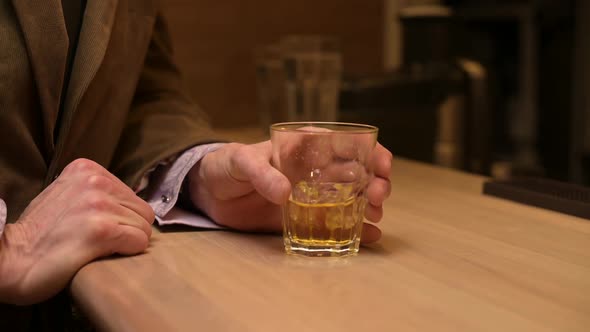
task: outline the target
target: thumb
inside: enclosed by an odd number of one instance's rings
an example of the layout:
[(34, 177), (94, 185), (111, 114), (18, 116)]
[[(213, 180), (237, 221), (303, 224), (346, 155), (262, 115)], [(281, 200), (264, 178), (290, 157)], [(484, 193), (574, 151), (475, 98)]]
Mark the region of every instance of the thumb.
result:
[(272, 149), (270, 141), (266, 141), (257, 144), (241, 146), (230, 159), (228, 174), (238, 181), (245, 181), (250, 182), (255, 190), (264, 198), (275, 204), (282, 204), (286, 202), (290, 194), (291, 188), (289, 180), (280, 172), (270, 164)]

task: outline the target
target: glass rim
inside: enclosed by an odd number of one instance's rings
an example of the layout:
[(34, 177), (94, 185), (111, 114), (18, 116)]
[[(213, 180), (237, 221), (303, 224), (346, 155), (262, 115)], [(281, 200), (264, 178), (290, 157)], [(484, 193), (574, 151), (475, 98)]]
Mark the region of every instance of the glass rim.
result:
[[(299, 129), (306, 126), (330, 129), (330, 126), (335, 127), (331, 129), (336, 129), (339, 127), (348, 127), (350, 130), (345, 130), (337, 131), (338, 134), (370, 134), (377, 133), (379, 129), (375, 126), (366, 124), (358, 123), (322, 121), (297, 121), (293, 122), (283, 122), (275, 123), (270, 126), (271, 131), (284, 132), (295, 132), (302, 133)], [(332, 134), (335, 132), (323, 132), (303, 131), (304, 133), (315, 134)]]

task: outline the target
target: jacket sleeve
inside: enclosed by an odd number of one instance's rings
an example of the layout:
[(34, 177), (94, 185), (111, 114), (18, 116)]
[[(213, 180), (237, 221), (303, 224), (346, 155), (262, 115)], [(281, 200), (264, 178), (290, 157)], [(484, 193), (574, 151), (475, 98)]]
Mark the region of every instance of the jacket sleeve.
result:
[(111, 167), (111, 171), (131, 187), (136, 187), (145, 173), (161, 161), (198, 144), (216, 142), (209, 126), (207, 117), (190, 98), (182, 85), (180, 73), (172, 58), (172, 47), (167, 27), (161, 12), (156, 15), (152, 36), (124, 130), (117, 147)]

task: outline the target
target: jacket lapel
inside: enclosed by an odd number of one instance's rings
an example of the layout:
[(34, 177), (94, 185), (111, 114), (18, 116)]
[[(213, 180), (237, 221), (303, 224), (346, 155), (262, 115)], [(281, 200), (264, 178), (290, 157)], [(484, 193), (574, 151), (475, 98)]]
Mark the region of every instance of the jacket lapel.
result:
[(53, 132), (58, 112), (67, 56), (68, 44), (68, 38), (60, 0), (12, 0), (16, 14), (24, 36), (39, 96), (42, 109), (47, 148), (53, 151)]
[(83, 20), (69, 84), (64, 106), (65, 117), (71, 116), (75, 110), (99, 68), (104, 57), (108, 46), (114, 21), (118, 0), (101, 0), (99, 1), (88, 1)]

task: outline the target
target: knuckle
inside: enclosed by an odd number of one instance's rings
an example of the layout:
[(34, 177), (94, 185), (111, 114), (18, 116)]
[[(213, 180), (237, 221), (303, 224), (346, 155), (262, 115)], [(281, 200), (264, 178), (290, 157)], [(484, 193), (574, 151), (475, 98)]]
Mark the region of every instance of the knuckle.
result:
[(239, 162), (241, 162), (248, 158), (251, 154), (251, 147), (247, 145), (245, 145), (239, 144), (236, 148), (235, 152), (233, 155), (234, 161)]
[(79, 158), (75, 160), (68, 164), (64, 170), (64, 172), (82, 172), (95, 171), (99, 169), (100, 167), (97, 163), (91, 160), (84, 158)]
[(390, 164), (391, 164), (391, 161), (392, 163), (394, 157), (392, 152), (388, 150), (386, 150), (387, 152), (387, 158)]
[[(140, 233), (125, 233), (125, 236), (122, 237), (120, 243), (127, 248), (122, 248), (120, 244), (114, 251), (121, 254), (130, 255), (137, 254), (143, 252), (148, 248), (149, 244), (149, 238), (147, 235)], [(133, 244), (132, 246), (129, 246), (129, 242)]]
[(387, 181), (384, 181), (385, 192), (387, 197), (389, 197), (391, 194), (392, 189), (391, 182), (389, 180), (385, 180)]
[(383, 211), (381, 206), (377, 207), (376, 206), (368, 205), (365, 212), (365, 216), (369, 221), (376, 222), (380, 221), (382, 219)]
[(229, 143), (225, 145), (219, 150), (220, 152), (222, 151), (227, 154), (231, 157), (235, 156), (238, 151), (240, 150), (243, 145), (244, 144), (238, 143)]
[(139, 243), (137, 250), (137, 252), (142, 252), (146, 250), (148, 248), (149, 244), (149, 239), (148, 235), (137, 235)]
[(102, 193), (98, 192), (94, 192), (88, 195), (87, 195), (85, 203), (85, 208), (95, 211), (105, 211), (109, 209), (112, 203), (108, 196)]
[(148, 219), (145, 221), (147, 221), (151, 224), (155, 219), (155, 213), (153, 209), (149, 204), (145, 203), (143, 209), (144, 214), (143, 215), (147, 216)]
[(110, 187), (111, 183), (110, 179), (103, 175), (93, 174), (95, 175), (88, 176), (86, 179), (86, 185), (89, 189), (93, 189), (101, 191), (105, 191), (106, 190)]
[(242, 167), (248, 160), (248, 159), (252, 157), (251, 149), (252, 148), (247, 145), (239, 144), (233, 149), (235, 149), (233, 153), (231, 155), (229, 159), (231, 167), (231, 169), (241, 169), (241, 165)]
[(99, 219), (92, 222), (88, 224), (88, 229), (89, 235), (91, 240), (98, 241), (103, 241), (111, 238), (116, 234), (117, 228), (117, 224), (113, 222), (106, 221), (103, 219)]
[(149, 244), (149, 235), (141, 232), (134, 232), (119, 230), (113, 238), (112, 244), (109, 248), (108, 253), (109, 254), (117, 253), (125, 255), (132, 255), (143, 252), (148, 248)]
[(381, 178), (377, 178), (377, 183), (380, 190), (385, 191), (386, 191), (389, 185), (389, 181), (386, 179)]

